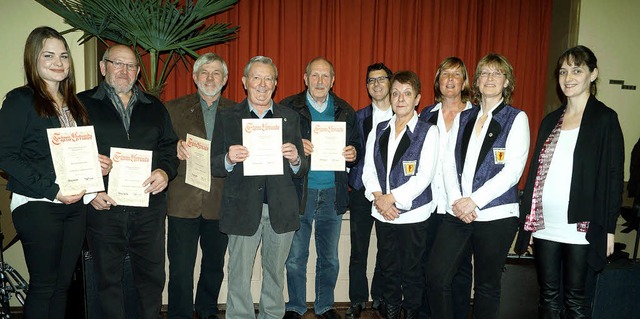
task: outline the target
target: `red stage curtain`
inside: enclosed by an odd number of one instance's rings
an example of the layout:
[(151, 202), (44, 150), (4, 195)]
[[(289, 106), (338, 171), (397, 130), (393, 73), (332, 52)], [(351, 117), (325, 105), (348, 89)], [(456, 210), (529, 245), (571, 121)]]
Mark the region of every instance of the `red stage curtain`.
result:
[[(374, 62), (383, 62), (393, 70), (413, 70), (422, 80), (422, 108), (433, 102), (433, 77), (440, 61), (449, 56), (457, 56), (464, 60), (472, 78), (478, 60), (491, 51), (508, 57), (515, 70), (516, 88), (512, 104), (524, 110), (529, 116), (532, 143), (536, 137), (538, 126), (544, 114), (547, 57), (550, 35), (552, 0), (523, 1), (513, 0), (297, 0), (240, 0), (234, 8), (211, 19), (211, 22), (223, 22), (240, 26), (238, 37), (231, 42), (202, 49), (200, 53), (211, 51), (218, 53), (226, 60), (229, 68), (229, 80), (223, 95), (237, 101), (246, 98), (241, 81), (244, 65), (255, 55), (270, 56), (277, 65), (279, 73), (277, 89), (274, 97), (276, 101), (304, 90), (303, 74), (307, 62), (317, 56), (323, 56), (333, 62), (336, 72), (335, 93), (350, 103), (356, 110), (370, 104), (365, 85), (366, 67)], [(169, 78), (162, 95), (164, 101), (195, 92), (190, 69), (181, 65)]]

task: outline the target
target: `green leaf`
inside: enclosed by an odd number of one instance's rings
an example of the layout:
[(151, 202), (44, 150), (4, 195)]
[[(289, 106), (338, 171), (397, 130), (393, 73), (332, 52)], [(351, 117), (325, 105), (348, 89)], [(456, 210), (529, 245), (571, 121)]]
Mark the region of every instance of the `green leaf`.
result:
[[(142, 85), (145, 89), (158, 95), (167, 77), (179, 62), (185, 62), (185, 55), (197, 57), (196, 50), (216, 44), (227, 42), (235, 38), (239, 27), (227, 23), (205, 24), (207, 18), (230, 9), (236, 4), (238, 0), (186, 0), (182, 1), (174, 0), (34, 0), (63, 18), (71, 28), (62, 32), (82, 31), (83, 33), (79, 40), (81, 44), (94, 37), (104, 43), (111, 41), (134, 47), (139, 62), (143, 56), (149, 54), (151, 61), (149, 70), (143, 67)], [(160, 56), (167, 56), (166, 62), (159, 63)], [(162, 63), (162, 70), (158, 73), (158, 67)]]

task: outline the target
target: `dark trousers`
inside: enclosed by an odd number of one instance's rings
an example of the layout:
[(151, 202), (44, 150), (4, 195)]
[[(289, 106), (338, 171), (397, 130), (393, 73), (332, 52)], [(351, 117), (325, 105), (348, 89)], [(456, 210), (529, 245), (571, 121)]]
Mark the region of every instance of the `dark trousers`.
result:
[[(350, 193), (350, 236), (351, 248), (349, 268), (349, 297), (352, 304), (367, 302), (369, 299), (369, 293), (368, 282), (366, 274), (367, 270), (367, 263), (371, 234), (374, 222), (374, 218), (371, 215), (371, 209), (372, 203), (365, 198), (364, 193), (364, 189), (360, 190), (352, 190)], [(371, 286), (371, 296), (373, 300), (382, 300), (382, 277), (379, 265), (376, 258), (375, 268)]]
[(535, 263), (540, 290), (539, 303), (539, 318), (549, 319), (562, 318), (572, 319), (577, 318), (591, 318), (591, 301), (594, 290), (589, 288), (595, 281), (595, 272), (588, 265), (587, 260), (589, 245), (581, 245), (567, 244), (534, 238)]
[(428, 296), (433, 318), (444, 319), (453, 319), (454, 308), (452, 294), (452, 287), (453, 279), (465, 257), (466, 251), (472, 250), (474, 258), (474, 319), (493, 319), (498, 318), (499, 312), (502, 270), (505, 264), (508, 251), (516, 233), (518, 220), (514, 217), (485, 222), (474, 222), (466, 224), (448, 213), (443, 219), (432, 249), (440, 253), (432, 254), (427, 263), (428, 288)]
[[(471, 300), (472, 274), (473, 269), (472, 260), (472, 253), (470, 249), (463, 254), (463, 259), (455, 275), (451, 286), (454, 309), (454, 319), (468, 319)], [(439, 252), (432, 249), (437, 233), (445, 214), (439, 214), (433, 213), (427, 221), (427, 242), (423, 262), (425, 266), (425, 276), (427, 283), (429, 280), (426, 265), (430, 255), (434, 253), (434, 258), (438, 258)], [(431, 311), (428, 302), (428, 295), (425, 284), (425, 289), (419, 315), (419, 319), (426, 319), (431, 318)]]
[(219, 232), (219, 220), (208, 220), (201, 217), (195, 218), (183, 218), (168, 216), (168, 228), (167, 251), (169, 262), (168, 307), (168, 318), (173, 319), (184, 318), (191, 319), (193, 315), (193, 281), (198, 242), (201, 248), (202, 256), (200, 267), (200, 276), (198, 280), (195, 302), (195, 309), (200, 318), (207, 318), (218, 313), (217, 303), (224, 274), (224, 258), (228, 241), (227, 235)]
[(162, 293), (165, 281), (164, 258), (165, 241), (164, 236), (164, 224), (166, 213), (166, 201), (152, 206), (145, 208), (122, 206), (113, 207), (108, 211), (96, 211), (90, 206), (88, 211), (87, 222), (87, 237), (90, 251), (94, 259), (97, 291), (102, 318), (117, 319), (124, 319), (123, 281), (123, 265), (126, 252), (130, 254), (134, 285), (139, 295), (138, 314), (134, 317), (142, 319), (159, 319), (162, 300)]
[(422, 262), (425, 247), (427, 232), (426, 221), (410, 224), (390, 224), (376, 220), (375, 224), (378, 243), (378, 259), (384, 280), (383, 285), (383, 299), (387, 305), (396, 306), (401, 306), (406, 310), (416, 311), (420, 308), (424, 286), (424, 274)]
[(86, 220), (86, 206), (81, 202), (68, 205), (39, 201), (32, 201), (17, 207), (12, 214), (13, 222), (22, 245), (29, 276), (29, 286), (24, 307), (24, 318), (38, 318), (61, 319), (65, 317), (67, 293), (76, 264), (80, 255), (85, 234)]

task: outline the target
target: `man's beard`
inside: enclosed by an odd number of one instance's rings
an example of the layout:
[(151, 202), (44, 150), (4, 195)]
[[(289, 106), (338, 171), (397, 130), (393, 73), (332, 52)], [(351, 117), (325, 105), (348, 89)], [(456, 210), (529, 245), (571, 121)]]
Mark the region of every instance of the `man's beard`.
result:
[(111, 85), (114, 89), (117, 94), (125, 94), (131, 91), (136, 81), (133, 81), (124, 85), (120, 84), (126, 81), (123, 79), (119, 79), (114, 76), (112, 76), (108, 79), (107, 83)]
[(209, 90), (203, 85), (199, 83), (197, 83), (197, 86), (200, 93), (205, 95), (211, 97), (215, 96), (221, 92), (222, 88), (222, 86), (219, 86), (212, 90), (210, 88)]

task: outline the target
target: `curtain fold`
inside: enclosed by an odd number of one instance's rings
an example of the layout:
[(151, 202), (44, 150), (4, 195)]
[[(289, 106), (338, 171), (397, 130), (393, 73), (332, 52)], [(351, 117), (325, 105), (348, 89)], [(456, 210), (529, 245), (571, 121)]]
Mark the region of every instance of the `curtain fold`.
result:
[[(551, 22), (552, 0), (521, 1), (517, 0), (363, 0), (240, 0), (233, 9), (211, 18), (210, 22), (223, 22), (241, 26), (236, 40), (199, 50), (199, 53), (214, 51), (225, 59), (229, 68), (229, 80), (223, 95), (239, 102), (246, 97), (241, 81), (244, 65), (255, 55), (271, 56), (278, 68), (279, 76), (274, 101), (304, 90), (303, 74), (307, 62), (316, 56), (324, 56), (335, 64), (336, 78), (333, 90), (357, 110), (369, 104), (365, 85), (366, 67), (374, 62), (383, 62), (393, 70), (412, 70), (418, 74), (422, 82), (422, 108), (434, 102), (433, 79), (440, 61), (449, 56), (458, 56), (465, 62), (472, 79), (477, 61), (491, 51), (506, 56), (514, 67), (516, 82), (513, 105), (524, 110), (529, 117), (532, 145), (537, 133), (538, 126), (544, 114), (546, 75)], [(165, 101), (197, 91), (191, 77), (190, 66), (180, 65), (167, 81), (162, 97)]]

